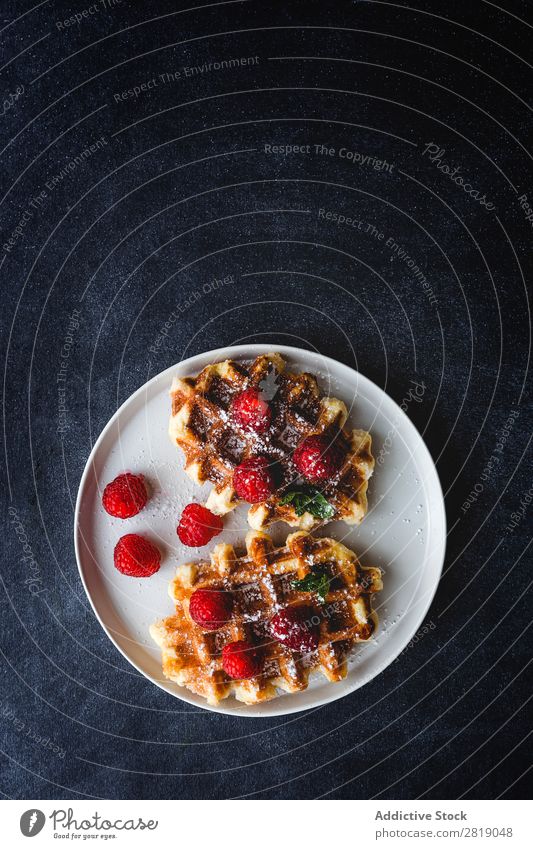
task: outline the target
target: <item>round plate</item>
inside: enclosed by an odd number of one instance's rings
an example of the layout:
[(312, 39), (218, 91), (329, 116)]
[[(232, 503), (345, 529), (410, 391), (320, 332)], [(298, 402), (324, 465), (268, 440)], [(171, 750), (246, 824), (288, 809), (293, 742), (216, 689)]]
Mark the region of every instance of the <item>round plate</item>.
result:
[[(251, 716), (277, 716), (315, 707), (348, 695), (383, 671), (412, 640), (427, 613), (440, 577), (445, 552), (446, 524), (443, 497), (436, 469), (421, 436), (400, 407), (375, 384), (352, 369), (317, 353), (284, 346), (251, 345), (225, 348), (192, 357), (154, 377), (127, 400), (109, 421), (93, 448), (82, 477), (75, 512), (75, 549), (82, 582), (99, 622), (123, 656), (147, 678), (177, 698), (200, 707), (224, 713)], [(324, 393), (343, 400), (349, 409), (348, 425), (371, 431), (376, 465), (369, 487), (369, 511), (359, 528), (332, 521), (319, 534), (335, 537), (357, 553), (363, 565), (379, 566), (383, 571), (384, 590), (373, 598), (380, 624), (372, 640), (355, 648), (345, 681), (330, 684), (321, 674), (311, 678), (307, 691), (285, 695), (257, 706), (245, 706), (232, 697), (211, 708), (204, 699), (162, 677), (160, 649), (150, 640), (149, 624), (174, 612), (167, 590), (177, 564), (205, 557), (218, 538), (203, 549), (189, 549), (180, 544), (175, 531), (182, 508), (191, 500), (206, 500), (211, 484), (199, 487), (183, 472), (183, 455), (170, 441), (167, 432), (170, 411), (169, 390), (174, 375), (195, 375), (208, 364), (222, 359), (249, 360), (274, 350), (285, 356), (291, 370), (305, 370), (316, 375)], [(101, 493), (106, 483), (125, 470), (144, 474), (152, 493), (146, 509), (126, 522), (107, 515), (101, 505)], [(121, 534), (142, 532), (154, 540), (163, 553), (161, 570), (149, 579), (133, 579), (119, 574), (113, 566), (113, 549)], [(223, 539), (241, 550), (247, 527), (247, 505), (241, 505), (226, 516)], [(292, 529), (279, 522), (270, 531), (276, 543), (281, 543)], [(418, 390), (413, 383), (410, 398), (415, 401)]]

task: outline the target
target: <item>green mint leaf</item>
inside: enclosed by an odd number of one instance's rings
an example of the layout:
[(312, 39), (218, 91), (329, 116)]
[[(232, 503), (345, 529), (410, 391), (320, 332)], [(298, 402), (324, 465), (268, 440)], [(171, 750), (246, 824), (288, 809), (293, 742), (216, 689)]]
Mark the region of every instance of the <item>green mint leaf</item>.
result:
[(318, 518), (329, 519), (334, 516), (335, 510), (319, 490), (312, 488), (305, 490), (292, 490), (286, 493), (280, 500), (280, 505), (292, 504), (295, 510), (296, 515), (300, 516), (307, 512)]
[(289, 503), (293, 500), (296, 495), (296, 491), (288, 491), (280, 500), (280, 505), (284, 505)]
[(299, 589), (305, 591), (314, 591), (317, 582), (316, 577), (313, 573), (310, 573), (302, 579), (294, 579), (292, 583), (293, 588)]
[(321, 493), (317, 491), (308, 505), (307, 510), (317, 517), (324, 519), (329, 519), (333, 517), (335, 512), (334, 508)]
[(316, 590), (318, 596), (321, 602), (324, 603), (326, 602), (326, 598), (329, 591), (330, 583), (326, 575), (322, 575)]
[(330, 580), (325, 572), (318, 568), (307, 575), (302, 579), (295, 579), (292, 583), (293, 588), (311, 592), (316, 592), (319, 599), (322, 603), (325, 603), (330, 584)]
[(302, 516), (305, 512), (310, 511), (311, 500), (306, 494), (301, 494), (296, 496), (293, 502), (295, 510), (297, 516)]

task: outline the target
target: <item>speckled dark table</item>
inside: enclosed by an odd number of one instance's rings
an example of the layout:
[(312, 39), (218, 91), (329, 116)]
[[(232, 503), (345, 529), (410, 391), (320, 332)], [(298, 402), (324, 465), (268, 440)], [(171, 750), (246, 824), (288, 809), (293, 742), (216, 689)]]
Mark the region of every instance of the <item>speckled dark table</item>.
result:
[[(515, 0), (460, 2), (419, 0), (414, 7), (390, 2), (227, 2), (204, 4), (105, 2), (2, 3), (2, 305), (4, 370), (4, 552), (1, 603), (2, 794), (15, 798), (121, 797), (390, 798), (523, 797), (528, 769), (528, 585), (532, 566), (527, 547), (533, 494), (528, 447), (531, 424), (526, 389), (530, 326), (525, 284), (531, 279), (531, 158), (527, 152), (531, 3)], [(425, 383), (424, 399), (407, 407), (436, 460), (446, 497), (450, 537), (444, 576), (420, 637), (386, 672), (352, 696), (313, 712), (265, 721), (239, 720), (193, 709), (152, 686), (124, 661), (99, 627), (80, 585), (72, 543), (73, 501), (91, 445), (115, 408), (149, 377), (188, 355), (223, 345), (264, 340), (310, 347), (354, 365), (379, 384), (400, 403), (414, 380)], [(165, 339), (159, 335), (173, 310), (177, 314)], [(357, 295), (360, 308), (344, 295), (342, 287)]]

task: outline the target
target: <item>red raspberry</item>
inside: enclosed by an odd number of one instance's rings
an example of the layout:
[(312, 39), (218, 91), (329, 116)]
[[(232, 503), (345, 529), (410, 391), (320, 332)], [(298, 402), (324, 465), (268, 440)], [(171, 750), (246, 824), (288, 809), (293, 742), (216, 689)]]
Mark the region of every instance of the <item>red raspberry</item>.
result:
[(223, 527), (223, 522), (221, 518), (202, 505), (195, 503), (190, 503), (184, 509), (177, 530), (178, 537), (183, 544), (190, 547), (198, 547), (206, 545), (211, 539), (222, 531)]
[(270, 621), (270, 632), (274, 638), (292, 650), (303, 653), (313, 652), (318, 646), (320, 629), (319, 628), (320, 619), (316, 611), (313, 607), (303, 605), (285, 608), (279, 611)]
[(118, 571), (125, 575), (133, 577), (148, 577), (159, 570), (161, 555), (155, 545), (143, 537), (136, 534), (127, 534), (120, 538), (114, 550), (114, 564)]
[(337, 444), (329, 442), (321, 436), (311, 436), (302, 441), (293, 454), (293, 461), (299, 472), (309, 481), (321, 481), (333, 477), (341, 467), (344, 459), (343, 453)]
[(233, 476), (233, 485), (238, 497), (250, 503), (255, 503), (265, 501), (275, 491), (275, 485), (273, 477), (269, 469), (269, 463), (267, 459), (263, 457), (253, 457), (243, 461), (240, 465), (235, 468)]
[(234, 679), (246, 679), (254, 677), (260, 674), (262, 665), (260, 655), (258, 649), (247, 641), (241, 640), (226, 645), (222, 651), (222, 662), (223, 668), (227, 675)]
[(115, 517), (123, 519), (129, 518), (140, 512), (147, 503), (148, 498), (143, 476), (129, 473), (124, 473), (119, 475), (105, 487), (102, 498), (102, 504), (107, 513)]
[(194, 622), (207, 630), (215, 630), (221, 627), (231, 619), (233, 608), (233, 601), (232, 597), (229, 593), (222, 590), (206, 588), (200, 588), (193, 592), (190, 598), (189, 607), (189, 613)]
[(233, 401), (231, 407), (231, 411), (234, 418), (243, 428), (254, 431), (258, 433), (263, 432), (268, 429), (271, 421), (272, 415), (268, 402), (262, 399), (257, 389), (251, 388), (243, 391), (236, 396)]

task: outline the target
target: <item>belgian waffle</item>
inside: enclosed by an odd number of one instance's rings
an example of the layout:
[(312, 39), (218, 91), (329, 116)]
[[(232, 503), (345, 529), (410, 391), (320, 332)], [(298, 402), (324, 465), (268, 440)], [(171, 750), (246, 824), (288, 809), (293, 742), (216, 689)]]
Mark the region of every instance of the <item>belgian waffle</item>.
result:
[[(344, 403), (334, 398), (322, 396), (313, 374), (288, 372), (282, 355), (274, 353), (259, 356), (249, 365), (229, 360), (206, 366), (197, 377), (175, 378), (171, 387), (172, 410), (169, 428), (170, 438), (184, 451), (186, 473), (200, 485), (209, 480), (213, 485), (206, 506), (219, 516), (227, 513), (240, 503), (232, 484), (234, 468), (247, 458), (261, 454), (274, 464), (279, 478), (277, 492), (266, 501), (251, 506), (248, 516), (249, 524), (259, 531), (278, 521), (309, 530), (321, 521), (308, 511), (298, 516), (293, 504), (279, 504), (283, 494), (298, 482), (298, 474), (292, 462), (292, 453), (302, 439), (319, 434), (328, 440), (336, 438), (345, 451), (345, 462), (339, 473), (320, 487), (321, 492), (334, 509), (333, 519), (341, 519), (350, 524), (359, 524), (367, 510), (367, 486), (374, 467), (370, 434), (365, 431), (345, 429), (347, 411)], [(231, 418), (229, 410), (233, 398), (246, 388), (255, 387), (262, 389), (265, 382), (274, 386), (270, 403), (273, 415), (270, 428), (264, 435), (244, 430)]]
[[(381, 571), (377, 568), (362, 568), (354, 552), (330, 538), (316, 538), (302, 531), (289, 535), (284, 548), (274, 550), (271, 538), (265, 533), (250, 531), (246, 538), (247, 555), (238, 558), (232, 546), (221, 543), (214, 548), (210, 562), (191, 563), (179, 566), (168, 591), (176, 605), (175, 614), (151, 626), (150, 633), (162, 650), (163, 673), (167, 678), (206, 698), (209, 704), (215, 705), (233, 692), (238, 701), (253, 704), (277, 697), (279, 689), (292, 693), (307, 689), (310, 672), (320, 672), (332, 683), (345, 678), (347, 673), (347, 657), (356, 643), (368, 640), (376, 628), (377, 619), (371, 608), (370, 595), (382, 589)], [(269, 636), (268, 623), (277, 611), (285, 607), (299, 604), (314, 605), (319, 622), (320, 636), (317, 650), (306, 655), (296, 652)], [(233, 593), (234, 612), (231, 620), (217, 631), (205, 631), (191, 620), (188, 610), (191, 593), (200, 588), (216, 588)], [(263, 660), (261, 675), (241, 681), (231, 680), (222, 669), (221, 652), (225, 644), (245, 639), (258, 646)], [(293, 588), (293, 581), (302, 579), (318, 566), (329, 575), (329, 588), (322, 603), (314, 593)]]

